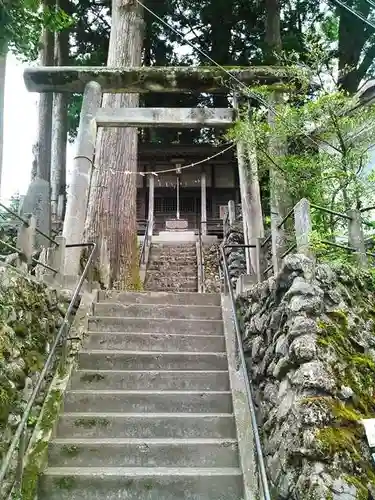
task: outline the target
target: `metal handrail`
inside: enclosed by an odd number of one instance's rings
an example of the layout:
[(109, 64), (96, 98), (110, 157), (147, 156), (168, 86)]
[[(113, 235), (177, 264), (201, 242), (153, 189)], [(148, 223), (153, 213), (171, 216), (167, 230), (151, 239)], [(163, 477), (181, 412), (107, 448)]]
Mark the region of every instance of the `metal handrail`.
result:
[[(0, 243), (17, 253), (20, 256), (24, 255), (23, 251), (15, 247), (8, 243), (3, 240), (0, 240)], [(58, 274), (58, 270), (51, 267), (46, 264), (43, 263), (32, 257), (31, 259), (32, 261), (33, 262), (51, 271), (56, 274), (57, 272)]]
[(150, 220), (147, 220), (146, 224), (144, 237), (142, 243), (141, 249), (139, 257), (139, 265), (140, 267), (143, 263), (144, 264), (145, 255), (145, 251), (147, 247), (148, 239), (148, 233), (150, 224)]
[[(26, 225), (26, 227), (29, 227), (29, 222), (18, 214), (7, 207), (4, 204), (0, 203), (0, 207), (1, 207), (16, 218)], [(58, 247), (60, 245), (55, 240), (45, 233), (37, 228), (34, 228), (36, 232), (44, 237), (52, 243)]]
[(27, 404), (20, 423), (18, 426), (7, 453), (3, 461), (0, 472), (0, 484), (2, 484), (8, 471), (12, 458), (13, 454), (16, 450), (18, 445), (20, 451), (18, 454), (18, 465), (15, 480), (11, 487), (12, 489), (16, 483), (22, 488), (23, 465), (23, 460), (26, 449), (26, 436), (27, 424), (31, 410), (41, 388), (43, 381), (52, 362), (58, 346), (61, 340), (63, 341), (63, 351), (66, 351), (67, 335), (70, 328), (70, 320), (76, 301), (88, 272), (93, 259), (96, 248), (96, 243), (83, 243), (81, 244), (67, 245), (67, 247), (91, 247), (92, 249), (84, 269), (77, 284), (60, 328), (55, 339), (43, 368), (39, 376), (32, 394)]
[(232, 309), (234, 323), (241, 367), (243, 372), (246, 393), (251, 419), (257, 459), (259, 471), (263, 492), (263, 496), (264, 500), (271, 500), (270, 492), (265, 465), (259, 430), (256, 417), (252, 386), (251, 382), (248, 375), (246, 367), (246, 362), (242, 342), (241, 330), (238, 319), (233, 290), (231, 284), (229, 270), (224, 248), (222, 246), (221, 250), (224, 273), (224, 278), (226, 282)]
[(200, 265), (199, 272), (201, 279), (201, 293), (203, 293), (205, 288), (204, 284), (205, 280), (205, 276), (203, 258), (203, 251), (202, 230), (202, 224), (207, 224), (207, 221), (200, 221), (198, 231), (198, 237), (199, 257), (199, 263)]

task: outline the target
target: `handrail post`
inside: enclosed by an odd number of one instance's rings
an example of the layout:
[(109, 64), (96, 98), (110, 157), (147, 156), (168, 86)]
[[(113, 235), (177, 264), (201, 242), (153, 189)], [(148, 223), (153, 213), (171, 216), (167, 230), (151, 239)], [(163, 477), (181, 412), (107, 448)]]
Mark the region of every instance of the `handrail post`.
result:
[(235, 202), (232, 200), (231, 199), (228, 203), (228, 220), (230, 225), (232, 225), (235, 223), (236, 217), (236, 211)]
[(21, 250), (26, 261), (29, 267), (31, 265), (35, 244), (35, 236), (36, 222), (35, 217), (31, 214), (25, 214), (25, 220), (22, 224), (18, 232), (17, 241), (16, 246)]
[(258, 283), (262, 282), (264, 277), (266, 267), (267, 267), (266, 257), (265, 252), (266, 254), (265, 249), (263, 245), (265, 238), (257, 238), (255, 242), (256, 246), (256, 261), (257, 270), (256, 268), (257, 279)]
[(310, 209), (311, 211), (310, 203), (307, 199), (303, 198), (295, 205), (294, 209), (295, 229), (297, 252), (305, 255), (313, 259), (314, 257), (311, 246), (312, 223)]
[(354, 210), (349, 210), (347, 214), (350, 218), (348, 226), (349, 232), (349, 246), (350, 246), (356, 249), (355, 256), (359, 264), (363, 267), (367, 267), (368, 262), (367, 260), (363, 229), (361, 211), (352, 209)]
[(51, 264), (50, 262), (51, 267), (57, 270), (57, 275), (59, 276), (63, 275), (65, 258), (66, 242), (65, 238), (62, 236), (57, 236), (55, 239), (56, 243), (56, 247), (51, 250), (52, 253), (51, 258)]

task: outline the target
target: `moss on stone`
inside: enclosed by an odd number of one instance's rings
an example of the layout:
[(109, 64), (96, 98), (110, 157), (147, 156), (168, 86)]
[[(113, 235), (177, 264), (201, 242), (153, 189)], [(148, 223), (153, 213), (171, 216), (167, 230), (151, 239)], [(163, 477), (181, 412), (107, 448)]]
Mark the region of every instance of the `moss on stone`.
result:
[(58, 488), (62, 490), (70, 490), (74, 488), (76, 481), (74, 477), (68, 476), (64, 476), (66, 477), (59, 478), (55, 480), (55, 483)]
[[(348, 482), (356, 487), (358, 500), (368, 499), (368, 483), (375, 484), (375, 474), (372, 469), (371, 460), (365, 451), (367, 447), (364, 430), (360, 420), (375, 417), (374, 381), (375, 373), (375, 362), (368, 354), (359, 351), (355, 338), (355, 333), (348, 323), (348, 312), (341, 310), (337, 310), (327, 313), (327, 317), (318, 323), (319, 329), (317, 343), (323, 351), (328, 351), (331, 367), (337, 382), (338, 387), (348, 387), (352, 389), (353, 395), (349, 400), (341, 401), (337, 398), (331, 397), (321, 398), (321, 404), (327, 408), (333, 419), (332, 425), (321, 428), (317, 433), (317, 445), (326, 457), (333, 457), (338, 454), (344, 469), (340, 472), (345, 472), (345, 464), (353, 463), (356, 467), (356, 471), (348, 469), (347, 474)], [(352, 293), (358, 294), (351, 312), (353, 316), (355, 307), (356, 314), (361, 318), (363, 310), (367, 311), (367, 300), (358, 300), (361, 295), (360, 285), (356, 285), (356, 289)], [(350, 461), (344, 459), (350, 457)]]
[(84, 373), (80, 378), (81, 382), (86, 382), (90, 383), (97, 382), (105, 380), (105, 376), (99, 373)]
[[(56, 68), (30, 68), (25, 71), (25, 81), (28, 89), (34, 91), (83, 92), (86, 84), (93, 80), (101, 85), (103, 91), (128, 92), (134, 92), (138, 93), (154, 91), (175, 92), (218, 92), (233, 86), (234, 80), (223, 70), (214, 66), (207, 66), (187, 67), (155, 67), (112, 69), (103, 67), (67, 68), (62, 71)], [(292, 87), (306, 83), (309, 79), (309, 72), (299, 67), (293, 66), (255, 66), (251, 67), (229, 67), (224, 70), (230, 71), (236, 78), (246, 85), (252, 86), (282, 84)]]
[(43, 432), (45, 432), (53, 428), (54, 425), (58, 418), (62, 401), (62, 393), (59, 389), (54, 389), (48, 395), (44, 405), (42, 417), (40, 423), (40, 427)]
[(106, 418), (101, 417), (98, 417), (94, 418), (82, 418), (74, 420), (74, 425), (77, 427), (87, 428), (87, 429), (96, 427), (97, 426), (104, 428), (102, 427), (107, 427), (109, 424), (109, 420)]
[(28, 458), (28, 461), (24, 471), (22, 483), (22, 500), (35, 500), (36, 495), (41, 464), (45, 462), (47, 453), (48, 445), (48, 441), (41, 440), (37, 443), (36, 443)]
[(61, 449), (61, 454), (65, 456), (71, 457), (75, 457), (79, 455), (80, 451), (77, 445), (64, 445)]

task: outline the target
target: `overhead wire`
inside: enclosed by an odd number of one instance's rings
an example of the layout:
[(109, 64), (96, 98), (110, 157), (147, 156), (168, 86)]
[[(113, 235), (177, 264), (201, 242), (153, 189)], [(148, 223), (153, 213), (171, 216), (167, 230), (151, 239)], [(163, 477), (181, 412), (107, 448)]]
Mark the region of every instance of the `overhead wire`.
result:
[[(280, 118), (280, 115), (275, 108), (258, 94), (252, 91), (238, 78), (201, 49), (185, 38), (187, 37), (162, 18), (140, 0), (136, 0), (136, 2), (161, 23), (174, 33), (188, 45), (207, 59), (224, 72), (243, 89), (246, 96), (252, 98), (264, 106), (276, 117)], [(322, 145), (315, 141), (307, 132), (301, 131), (296, 125), (296, 131), (301, 134), (315, 146), (319, 147)], [(321, 143), (325, 143), (330, 146), (333, 147), (332, 145), (321, 139)]]
[[(281, 117), (275, 108), (258, 94), (252, 91), (238, 78), (231, 72), (212, 58), (211, 56), (188, 40), (185, 35), (180, 32), (143, 3), (141, 0), (135, 0), (139, 5), (166, 27), (173, 32), (188, 45), (194, 50), (199, 53), (226, 74), (242, 88), (246, 96), (252, 98), (264, 106), (277, 117)], [(178, 168), (166, 169), (162, 171), (154, 172), (142, 172), (120, 171), (126, 175), (137, 174), (144, 176), (150, 174), (155, 175), (172, 172), (193, 167), (211, 160), (227, 151), (235, 146), (233, 143), (228, 148), (218, 153), (203, 160)], [(372, 23), (352, 9), (340, 0), (331, 0), (347, 10), (355, 16), (374, 29), (375, 29), (375, 24)], [(302, 135), (308, 139), (313, 144), (318, 147), (321, 145), (316, 141), (306, 132), (302, 132)], [(371, 0), (364, 0), (368, 3), (375, 6)], [(110, 169), (113, 174), (115, 170)]]
[(364, 0), (366, 3), (375, 8), (375, 2), (374, 2), (371, 0)]
[[(337, 5), (338, 5), (346, 10), (352, 14), (366, 24), (375, 30), (375, 24), (370, 21), (366, 18), (360, 13), (353, 9), (345, 3), (340, 0), (330, 0)], [(375, 7), (375, 4), (369, 0), (365, 0), (366, 2)]]

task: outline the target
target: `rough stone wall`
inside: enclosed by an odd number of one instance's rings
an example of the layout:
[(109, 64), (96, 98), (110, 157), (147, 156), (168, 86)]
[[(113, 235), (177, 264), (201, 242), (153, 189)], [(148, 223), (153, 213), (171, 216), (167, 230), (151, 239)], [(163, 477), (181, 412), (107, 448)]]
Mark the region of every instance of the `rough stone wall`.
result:
[(357, 271), (347, 266), (314, 265), (312, 261), (302, 255), (292, 255), (285, 259), (283, 267), (277, 276), (253, 287), (245, 296), (239, 298), (239, 306), (243, 322), (244, 338), (249, 373), (253, 381), (257, 400), (258, 416), (268, 473), (271, 480), (275, 499), (366, 500), (375, 498), (375, 470), (360, 419), (375, 417), (375, 281), (371, 274)]
[(204, 274), (204, 284), (206, 293), (220, 293), (221, 287), (220, 279), (219, 260), (219, 243), (215, 243), (210, 245), (204, 245), (203, 248)]
[[(7, 451), (15, 431), (20, 422), (24, 410), (48, 355), (50, 347), (63, 320), (71, 295), (70, 291), (56, 291), (41, 284), (30, 278), (26, 278), (10, 268), (0, 267), (0, 462)], [(55, 366), (46, 377), (35, 406), (31, 412), (28, 427), (30, 437), (38, 417), (49, 383), (52, 379)], [(14, 471), (15, 462), (11, 466)]]

